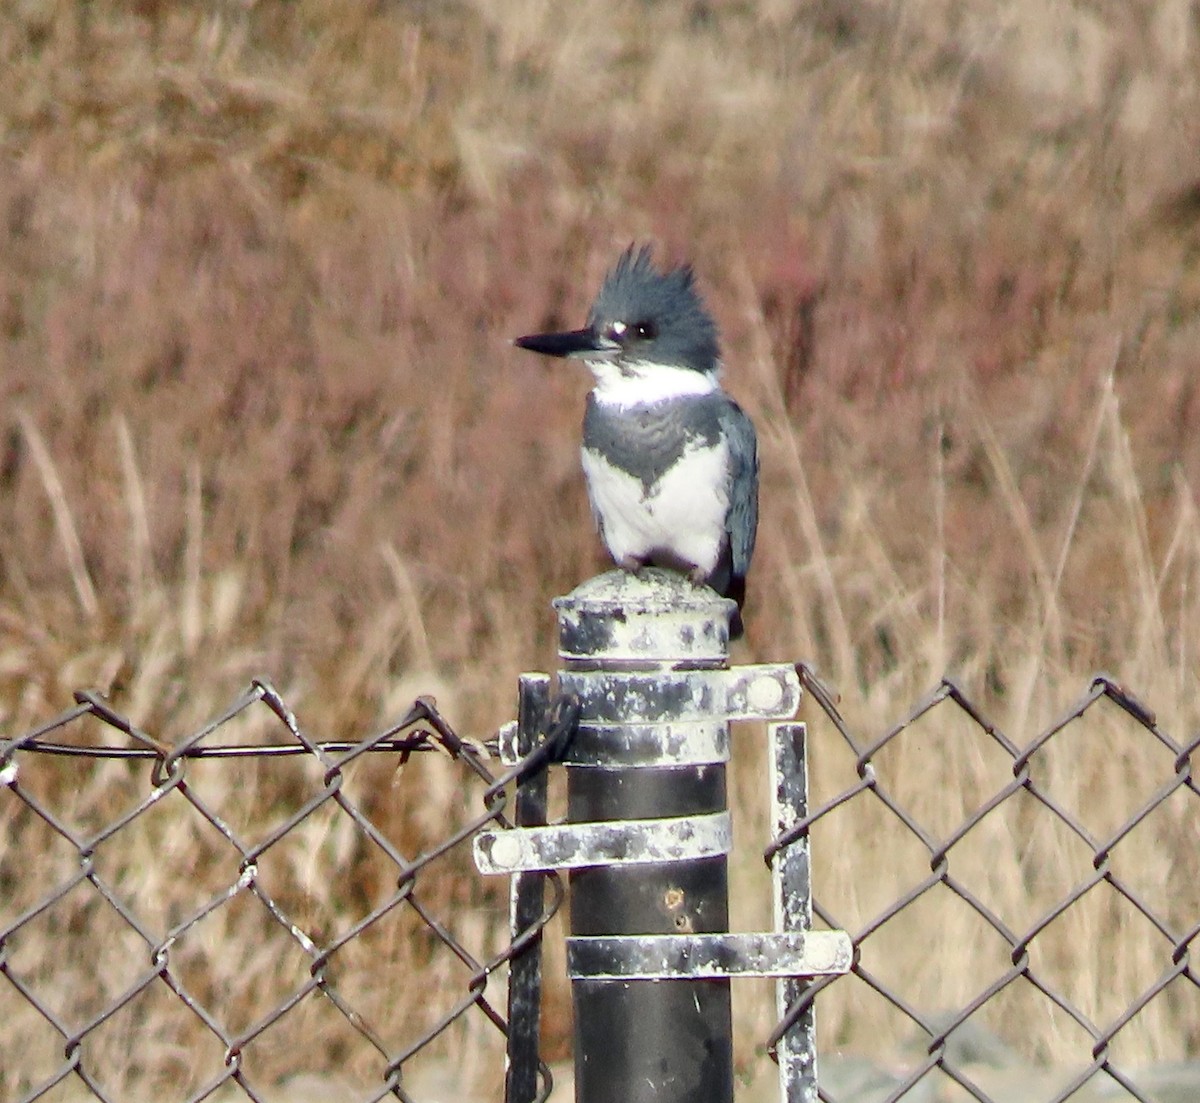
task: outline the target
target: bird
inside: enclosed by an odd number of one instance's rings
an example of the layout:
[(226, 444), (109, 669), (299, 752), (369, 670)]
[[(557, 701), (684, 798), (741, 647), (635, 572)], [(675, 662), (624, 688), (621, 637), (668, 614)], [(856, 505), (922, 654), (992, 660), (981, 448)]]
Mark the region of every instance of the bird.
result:
[(549, 356), (582, 361), (594, 376), (594, 386), (587, 397), (582, 434), (582, 464), (592, 510), (605, 546), (618, 567), (633, 573), (651, 565), (679, 572), (737, 603), (728, 628), (731, 640), (743, 635), (741, 612), (757, 530), (759, 469), (756, 434), (751, 420), (720, 385), (721, 363), (718, 329), (698, 290), (691, 264), (659, 269), (654, 262), (652, 245), (630, 244), (604, 279), (582, 329), (532, 334), (514, 339), (517, 347)]

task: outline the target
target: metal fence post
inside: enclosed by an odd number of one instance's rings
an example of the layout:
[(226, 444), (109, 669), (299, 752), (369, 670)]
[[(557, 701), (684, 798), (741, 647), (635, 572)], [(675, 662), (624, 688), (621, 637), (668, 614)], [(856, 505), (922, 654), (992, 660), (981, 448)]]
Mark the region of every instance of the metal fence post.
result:
[[(577, 825), (694, 816), (696, 828), (680, 837), (680, 859), (650, 862), (651, 853), (628, 852), (612, 863), (572, 870), (570, 878), (570, 929), (573, 937), (699, 934), (728, 932), (727, 848), (729, 844), (725, 768), (728, 725), (684, 716), (677, 673), (727, 667), (729, 602), (700, 589), (664, 603), (657, 587), (629, 586), (626, 576), (607, 576), (557, 601), (564, 688), (578, 688), (596, 703), (576, 738), (593, 745), (588, 759), (567, 766), (568, 821)], [(576, 1100), (580, 1103), (626, 1103), (639, 1099), (732, 1103), (733, 1093), (731, 998), (729, 977), (671, 981), (574, 978)], [(674, 755), (659, 739), (661, 725), (673, 725)], [(632, 671), (647, 672), (637, 692), (625, 692)], [(674, 671), (669, 690), (658, 690), (654, 676)], [(593, 692), (611, 671), (617, 673), (606, 690)], [(654, 743), (654, 762), (647, 762), (644, 741)]]
[(733, 842), (724, 781), (731, 719), (790, 719), (800, 704), (800, 681), (793, 664), (728, 665), (728, 621), (735, 605), (669, 571), (648, 570), (636, 575), (610, 571), (555, 602), (559, 624), (559, 692), (574, 701), (578, 721), (559, 757), (567, 772), (567, 823), (481, 831), (475, 841), (475, 862), (484, 873), (517, 875), (529, 870), (570, 869), (570, 926), (567, 955), (575, 1013), (576, 1103), (733, 1103), (731, 977), (810, 977), (847, 971), (851, 946), (844, 932), (799, 930), (746, 934), (729, 934), (727, 857)]
[[(541, 935), (509, 963), (508, 1000), (508, 1037), (506, 1057), (505, 1103), (531, 1103), (537, 1097), (542, 984), (541, 975)], [(546, 675), (526, 674), (521, 677), (517, 725), (501, 734), (503, 739), (511, 739), (513, 744), (502, 757), (514, 761), (535, 751), (537, 736), (543, 731), (549, 711), (550, 679)], [(510, 929), (514, 937), (536, 924), (544, 905), (544, 872), (529, 871), (513, 875), (510, 886)], [(547, 778), (544, 769), (527, 780), (517, 790), (513, 820), (517, 826), (540, 826), (546, 824)]]
[[(805, 724), (782, 723), (771, 726), (772, 738), (770, 765), (773, 828), (778, 839), (790, 833), (807, 816), (808, 786)], [(772, 861), (773, 904), (777, 932), (810, 931), (813, 922), (809, 839), (805, 834), (775, 852)], [(817, 1103), (818, 1095), (815, 1017), (810, 1003), (780, 1038), (777, 1049), (782, 1103)], [(784, 1021), (795, 1003), (804, 996), (812, 980), (786, 976), (777, 982), (777, 1011)]]

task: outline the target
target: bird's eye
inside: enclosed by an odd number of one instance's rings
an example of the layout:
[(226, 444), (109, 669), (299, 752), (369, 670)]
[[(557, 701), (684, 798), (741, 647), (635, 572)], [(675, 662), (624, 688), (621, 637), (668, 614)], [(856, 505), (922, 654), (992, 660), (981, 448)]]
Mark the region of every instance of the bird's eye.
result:
[(620, 321), (614, 321), (607, 326), (606, 336), (619, 344), (625, 345), (631, 341), (646, 341), (654, 339), (657, 335), (657, 327), (653, 321), (645, 320), (630, 324)]

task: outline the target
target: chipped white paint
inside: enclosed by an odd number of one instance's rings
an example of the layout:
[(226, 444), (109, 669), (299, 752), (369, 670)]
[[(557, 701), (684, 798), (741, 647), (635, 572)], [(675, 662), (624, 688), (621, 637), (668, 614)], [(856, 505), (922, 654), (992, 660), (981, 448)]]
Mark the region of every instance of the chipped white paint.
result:
[[(771, 724), (770, 729), (769, 781), (773, 832), (778, 836), (790, 830), (807, 814), (808, 792), (804, 724)], [(784, 932), (810, 932), (812, 915), (809, 839), (804, 836), (777, 853), (771, 865), (775, 928)], [(811, 1006), (777, 1043), (781, 1103), (818, 1103), (818, 1091), (815, 1017)], [(792, 1002), (802, 995), (807, 978), (781, 978), (776, 984), (776, 1006), (780, 1020), (786, 1015)], [(845, 932), (835, 932), (848, 940)]]
[(609, 980), (747, 977), (770, 978), (845, 974), (852, 962), (852, 946), (848, 935), (842, 931), (777, 932), (761, 933), (571, 937), (567, 940), (568, 974), (573, 979)]
[(510, 831), (498, 831), (492, 841), (489, 856), (492, 863), (496, 868), (508, 871), (516, 869), (520, 864), (524, 851), (520, 840)]
[[(518, 725), (515, 720), (506, 722), (498, 730), (498, 746), (500, 758), (503, 764), (507, 766), (516, 765), (520, 758), (517, 748)], [(525, 677), (545, 677), (542, 675), (525, 675)]]
[(661, 667), (683, 662), (693, 665), (725, 666), (728, 656), (728, 622), (737, 604), (677, 573), (660, 568), (646, 568), (634, 574), (616, 569), (583, 583), (569, 595), (554, 602), (559, 624), (559, 654), (566, 661), (634, 662)]
[(713, 764), (727, 762), (730, 756), (729, 725), (723, 721), (712, 722), (695, 721), (666, 723), (592, 724), (578, 730), (565, 749), (562, 761), (565, 765), (580, 767), (650, 767)]
[(474, 838), (474, 855), (477, 868), (484, 874), (509, 874), (521, 871), (686, 861), (726, 854), (732, 849), (732, 827), (728, 812), (658, 819), (579, 823), (481, 832)]
[(560, 688), (581, 698), (581, 723), (634, 724), (648, 722), (767, 719), (791, 718), (800, 704), (800, 683), (794, 667), (789, 664), (758, 664), (719, 670), (619, 671), (565, 671), (559, 676)]
[(762, 676), (754, 679), (747, 688), (747, 702), (749, 707), (764, 716), (778, 716), (785, 703), (787, 688), (781, 679), (769, 676)]
[[(608, 766), (653, 767), (668, 765), (696, 765), (728, 762), (730, 757), (729, 724), (723, 720), (714, 722), (694, 721), (660, 723), (596, 724), (577, 730), (563, 750), (560, 762), (566, 766), (595, 767)], [(510, 721), (500, 727), (497, 737), (500, 758), (506, 767), (516, 765), (520, 758), (517, 749), (517, 724)]]
[(297, 940), (305, 951), (311, 955), (315, 955), (319, 953), (319, 949), (310, 937), (297, 925), (291, 924), (289, 929), (291, 933)]

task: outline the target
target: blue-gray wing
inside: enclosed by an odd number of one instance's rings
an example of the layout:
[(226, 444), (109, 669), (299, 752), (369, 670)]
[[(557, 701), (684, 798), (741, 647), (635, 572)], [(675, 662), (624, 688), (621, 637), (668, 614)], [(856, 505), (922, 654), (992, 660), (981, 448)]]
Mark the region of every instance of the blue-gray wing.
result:
[(754, 550), (758, 517), (758, 480), (759, 470), (756, 435), (752, 422), (737, 404), (731, 400), (722, 406), (720, 416), (722, 431), (728, 444), (730, 464), (730, 499), (727, 523), (730, 541), (731, 569), (736, 588), (744, 589), (743, 581), (748, 571)]

